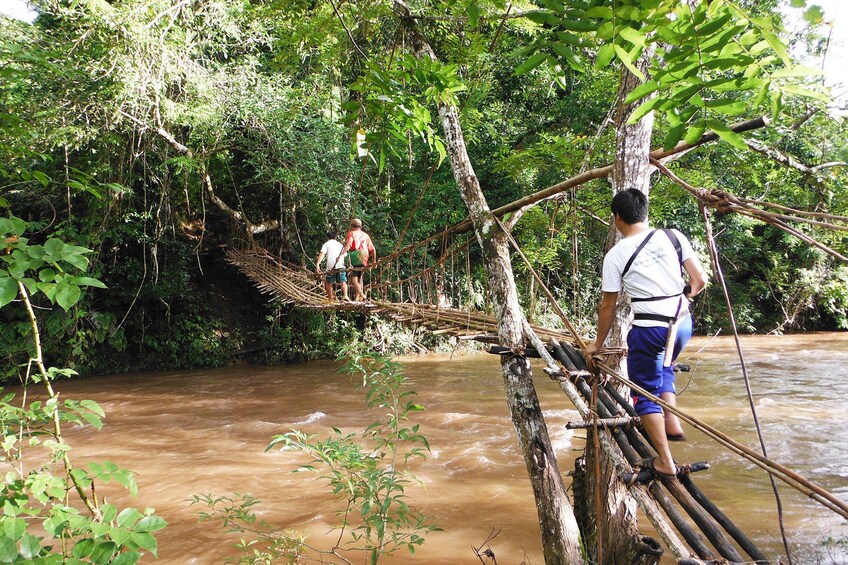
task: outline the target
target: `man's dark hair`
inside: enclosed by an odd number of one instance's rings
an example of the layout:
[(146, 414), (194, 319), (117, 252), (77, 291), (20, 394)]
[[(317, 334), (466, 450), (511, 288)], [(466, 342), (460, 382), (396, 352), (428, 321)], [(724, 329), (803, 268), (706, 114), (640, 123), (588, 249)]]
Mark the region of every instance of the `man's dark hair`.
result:
[(611, 211), (614, 215), (618, 215), (626, 224), (634, 224), (642, 222), (647, 218), (648, 206), (648, 200), (646, 195), (637, 189), (630, 188), (617, 193), (614, 197), (611, 203)]
[(334, 230), (328, 230), (326, 233), (327, 238), (330, 239), (336, 239), (337, 235), (337, 232)]

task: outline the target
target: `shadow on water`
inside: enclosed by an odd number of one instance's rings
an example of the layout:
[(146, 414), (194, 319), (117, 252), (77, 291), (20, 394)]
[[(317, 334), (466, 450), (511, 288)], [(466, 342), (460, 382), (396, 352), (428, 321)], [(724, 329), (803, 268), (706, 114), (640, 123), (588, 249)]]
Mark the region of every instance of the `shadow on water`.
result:
[[(138, 506), (151, 506), (171, 524), (160, 534), (159, 564), (214, 564), (237, 554), (232, 545), (237, 541), (212, 525), (197, 522), (197, 509), (185, 501), (194, 494), (251, 493), (262, 501), (262, 517), (282, 527), (311, 532), (310, 539), (318, 544), (334, 524), (333, 503), (312, 474), (290, 472), (299, 462), (288, 452), (263, 452), (273, 435), (295, 428), (323, 435), (332, 425), (353, 433), (376, 418), (364, 412), (363, 394), (347, 376), (338, 374), (332, 362), (274, 367), (245, 366), (206, 371), (110, 376), (59, 383), (63, 398), (96, 399), (108, 413), (103, 431), (68, 430), (76, 462), (107, 459), (138, 473)], [(433, 534), (413, 558), (399, 552), (391, 563), (480, 563), (470, 550), (483, 542), (494, 527), (502, 532), (491, 544), (500, 564), (543, 563), (534, 503), (503, 396), (498, 358), (481, 354), (471, 357), (402, 359), (407, 374), (425, 409), (417, 418), (433, 450), (428, 460), (415, 465), (414, 471), (424, 483), (408, 492), (420, 510), (438, 519), (445, 532)], [(754, 396), (770, 457), (848, 500), (848, 435), (843, 433), (848, 402), (848, 334), (809, 334), (794, 336), (742, 338)], [(781, 551), (774, 499), (766, 474), (693, 430), (687, 430), (688, 442), (671, 446), (678, 461), (710, 460), (714, 468), (695, 477), (700, 487), (774, 560)], [(693, 373), (679, 376), (680, 408), (757, 450), (758, 446), (732, 338), (694, 338), (681, 361), (693, 365)], [(847, 522), (788, 487), (781, 486), (786, 521), (796, 563), (848, 563), (846, 552), (820, 547), (825, 538), (848, 539)], [(569, 472), (583, 445), (583, 433), (566, 430), (564, 424), (579, 417), (560, 389), (537, 367), (536, 383), (562, 472)]]

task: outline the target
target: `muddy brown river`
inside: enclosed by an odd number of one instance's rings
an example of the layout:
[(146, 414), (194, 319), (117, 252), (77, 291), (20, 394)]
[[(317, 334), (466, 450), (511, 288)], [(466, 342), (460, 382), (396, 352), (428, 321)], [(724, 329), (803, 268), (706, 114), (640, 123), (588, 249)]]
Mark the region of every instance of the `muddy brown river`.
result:
[[(154, 508), (170, 525), (159, 534), (159, 563), (211, 565), (239, 555), (234, 546), (238, 538), (209, 523), (198, 523), (198, 508), (186, 502), (194, 494), (250, 493), (260, 500), (259, 516), (283, 529), (304, 530), (315, 545), (329, 544), (336, 505), (313, 473), (291, 473), (299, 460), (291, 452), (265, 449), (273, 436), (295, 428), (324, 435), (334, 426), (353, 433), (378, 417), (365, 411), (364, 392), (331, 361), (274, 367), (244, 366), (186, 372), (105, 376), (57, 383), (63, 398), (96, 399), (108, 413), (103, 430), (70, 429), (65, 432), (75, 463), (107, 459), (136, 472), (140, 493), (131, 505)], [(470, 547), (480, 545), (494, 529), (501, 532), (490, 544), (500, 565), (543, 563), (535, 506), (503, 395), (498, 357), (483, 354), (400, 359), (425, 411), (415, 415), (433, 450), (427, 460), (415, 463), (413, 470), (422, 483), (409, 488), (410, 503), (437, 520), (444, 532), (431, 534), (414, 557), (403, 551), (384, 562), (398, 564), (480, 563)], [(845, 432), (848, 400), (848, 333), (743, 338), (743, 348), (770, 457), (848, 501), (848, 436)], [(671, 445), (678, 461), (710, 460), (713, 468), (694, 477), (700, 486), (775, 562), (782, 551), (774, 498), (766, 473), (692, 429), (687, 429), (688, 442)], [(756, 450), (758, 446), (733, 339), (698, 337), (692, 341), (680, 361), (692, 364), (692, 373), (679, 375), (680, 408)], [(779, 482), (794, 563), (848, 563), (848, 522)], [(563, 392), (536, 366), (536, 384), (562, 471), (569, 471), (583, 446), (583, 433), (565, 429), (567, 421), (580, 419)], [(105, 490), (115, 503), (128, 504), (123, 493)], [(650, 534), (649, 522), (640, 516), (640, 526)], [(841, 548), (824, 542), (842, 539)]]

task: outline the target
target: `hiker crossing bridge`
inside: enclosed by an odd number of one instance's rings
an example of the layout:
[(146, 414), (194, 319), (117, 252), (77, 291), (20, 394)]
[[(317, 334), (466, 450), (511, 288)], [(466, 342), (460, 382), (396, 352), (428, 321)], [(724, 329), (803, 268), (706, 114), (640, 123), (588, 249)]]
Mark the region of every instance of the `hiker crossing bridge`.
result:
[[(676, 479), (660, 479), (646, 467), (655, 452), (639, 428), (639, 419), (629, 402), (615, 386), (616, 378), (604, 381), (594, 378), (579, 349), (580, 339), (570, 331), (531, 325), (534, 331), (546, 344), (546, 352), (559, 362), (559, 371), (551, 375), (580, 410), (583, 420), (569, 425), (595, 431), (599, 441), (617, 445), (621, 455), (613, 455), (620, 477), (645, 513), (669, 550), (681, 564), (710, 563), (768, 563), (767, 559), (751, 540), (698, 488), (691, 475), (709, 468), (707, 461), (682, 465)], [(366, 287), (372, 299), (365, 303), (328, 300), (322, 286), (322, 278), (303, 267), (287, 264), (259, 247), (227, 251), (227, 259), (274, 300), (304, 308), (328, 310), (357, 310), (424, 327), (433, 333), (487, 343), (491, 353), (508, 354), (513, 353), (498, 346), (498, 320), (494, 315), (473, 309), (479, 300), (465, 275), (456, 273), (457, 262), (470, 268), (468, 244), (450, 245), (435, 238), (385, 257), (364, 272)], [(681, 419), (843, 517), (848, 518), (848, 504), (785, 467), (769, 460), (705, 424), (678, 410), (672, 409)], [(649, 542), (643, 550), (647, 554), (661, 555), (663, 549)], [(617, 378), (613, 369), (598, 361), (603, 373)], [(415, 250), (422, 246), (440, 250), (433, 255)], [(537, 358), (543, 354), (530, 347), (524, 354)], [(407, 268), (418, 266), (417, 273), (402, 272)], [(406, 258), (403, 266), (398, 259), (402, 256)]]

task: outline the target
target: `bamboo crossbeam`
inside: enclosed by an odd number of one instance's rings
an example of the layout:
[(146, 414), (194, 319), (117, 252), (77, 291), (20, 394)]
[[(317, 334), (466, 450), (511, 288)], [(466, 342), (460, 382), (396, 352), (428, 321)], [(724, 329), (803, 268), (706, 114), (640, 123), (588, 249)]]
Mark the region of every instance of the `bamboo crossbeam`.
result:
[[(601, 429), (607, 430), (613, 428), (631, 427), (640, 425), (640, 421), (638, 418), (622, 417), (616, 418), (602, 418), (597, 420), (596, 423)], [(588, 429), (594, 427), (595, 422), (572, 422), (570, 421), (566, 423), (566, 429)]]

